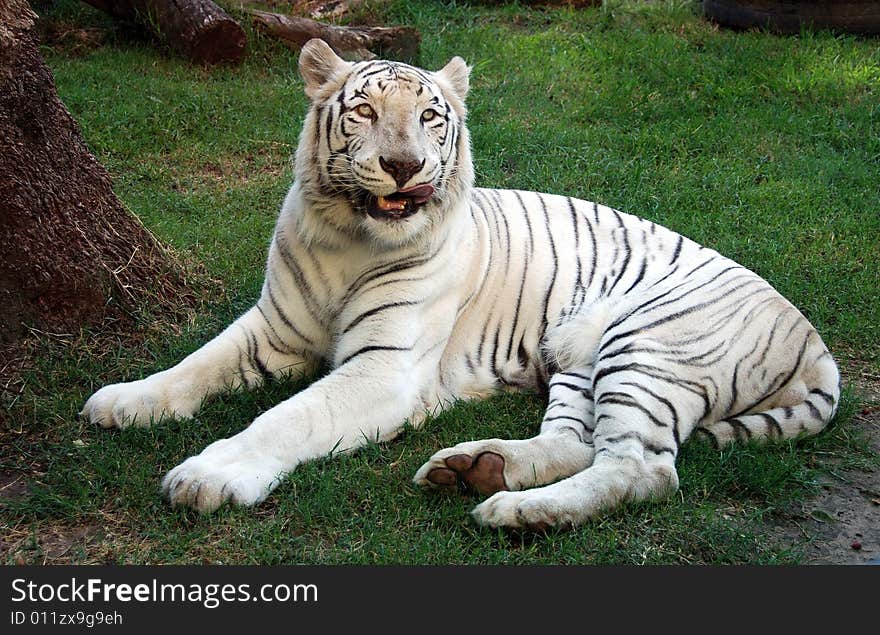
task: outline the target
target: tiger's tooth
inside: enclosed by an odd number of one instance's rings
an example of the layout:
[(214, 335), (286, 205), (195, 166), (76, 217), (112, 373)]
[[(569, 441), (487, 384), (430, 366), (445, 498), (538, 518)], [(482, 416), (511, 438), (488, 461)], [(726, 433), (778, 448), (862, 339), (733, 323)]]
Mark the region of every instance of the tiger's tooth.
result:
[(397, 201), (388, 199), (382, 196), (377, 196), (377, 203), (378, 207), (384, 211), (400, 211), (405, 209), (405, 201)]

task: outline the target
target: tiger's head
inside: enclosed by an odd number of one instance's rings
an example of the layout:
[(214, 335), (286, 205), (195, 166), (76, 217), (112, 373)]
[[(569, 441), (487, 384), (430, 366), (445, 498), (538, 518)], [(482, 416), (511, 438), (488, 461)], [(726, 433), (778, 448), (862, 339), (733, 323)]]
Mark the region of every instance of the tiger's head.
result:
[(473, 181), (464, 99), (468, 90), (469, 68), (459, 56), (454, 58), (442, 69), (432, 73), (398, 62), (380, 60), (352, 63), (342, 60), (323, 40), (315, 39), (304, 44), (298, 64), (311, 103), (300, 139), (296, 157), (296, 175), (299, 186), (318, 222), (328, 223), (338, 233), (367, 237), (384, 245), (395, 246), (416, 240), (441, 223)]

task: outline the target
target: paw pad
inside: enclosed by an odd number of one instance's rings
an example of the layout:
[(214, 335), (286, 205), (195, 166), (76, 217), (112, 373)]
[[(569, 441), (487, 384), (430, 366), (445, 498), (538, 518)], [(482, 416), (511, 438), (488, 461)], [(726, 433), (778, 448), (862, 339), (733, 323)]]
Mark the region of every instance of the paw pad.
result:
[(467, 490), (471, 490), (486, 495), (509, 489), (504, 478), (504, 467), (505, 461), (502, 456), (493, 452), (483, 452), (475, 458), (465, 454), (456, 454), (445, 459), (446, 468), (438, 467), (428, 472), (427, 478), (432, 484), (450, 487), (458, 485)]

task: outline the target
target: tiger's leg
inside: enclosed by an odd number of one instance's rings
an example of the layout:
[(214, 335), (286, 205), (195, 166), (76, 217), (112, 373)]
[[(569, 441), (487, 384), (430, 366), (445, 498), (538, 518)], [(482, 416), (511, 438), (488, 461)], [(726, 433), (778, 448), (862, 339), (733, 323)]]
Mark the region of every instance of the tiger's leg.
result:
[(703, 401), (685, 386), (677, 385), (672, 377), (659, 379), (643, 372), (639, 365), (613, 368), (613, 373), (604, 373), (601, 364), (594, 376), (595, 410), (595, 426), (593, 437), (595, 456), (591, 466), (569, 478), (547, 486), (523, 492), (498, 492), (472, 511), (477, 522), (494, 527), (528, 528), (542, 530), (552, 526), (572, 527), (581, 524), (598, 513), (615, 507), (625, 501), (635, 501), (664, 496), (678, 489), (678, 478), (674, 463), (679, 447), (679, 436), (698, 419)]
[(549, 382), (549, 403), (538, 435), (529, 439), (515, 440), (492, 439), (462, 443), (437, 452), (415, 473), (414, 482), (420, 486), (456, 488), (460, 485), (487, 495), (504, 490), (519, 490), (546, 484), (572, 475), (588, 467), (593, 459), (592, 429), (593, 423), (592, 366), (585, 366), (569, 371), (556, 373)]
[(268, 377), (310, 372), (313, 362), (296, 334), (285, 331), (283, 323), (273, 324), (259, 303), (238, 319), (218, 336), (174, 366), (143, 379), (104, 386), (87, 400), (80, 415), (104, 427), (147, 426), (163, 417), (191, 418), (207, 397), (225, 390), (257, 387)]
[(840, 392), (840, 380), (838, 368), (830, 354), (823, 346), (819, 351), (812, 351), (816, 361), (808, 360), (799, 374), (788, 385), (759, 406), (695, 428), (694, 433), (707, 438), (716, 448), (737, 441), (758, 441), (788, 439), (804, 434), (811, 435), (819, 433), (834, 416), (839, 402)]

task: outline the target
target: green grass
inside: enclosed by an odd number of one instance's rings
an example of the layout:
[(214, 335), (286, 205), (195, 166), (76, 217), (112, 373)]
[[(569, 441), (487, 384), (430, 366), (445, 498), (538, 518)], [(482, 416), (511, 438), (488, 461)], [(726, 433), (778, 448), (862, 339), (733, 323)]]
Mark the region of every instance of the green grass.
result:
[[(105, 383), (138, 378), (174, 363), (218, 331), (256, 298), (273, 221), (291, 177), (290, 161), (306, 106), (294, 53), (252, 31), (250, 57), (243, 66), (208, 71), (118, 35), (88, 52), (43, 48), (62, 98), (78, 121), (91, 148), (112, 173), (117, 194), (159, 236), (222, 282), (225, 294), (178, 337), (150, 336), (142, 344), (96, 345), (86, 333), (72, 348), (57, 345), (34, 361), (21, 394), (9, 403), (0, 471), (28, 473), (31, 489), (25, 497), (1, 502), (0, 523), (8, 527), (6, 560), (142, 563), (660, 563), (793, 563), (803, 559), (803, 545), (774, 542), (765, 529), (816, 490), (823, 470), (838, 467), (877, 469), (877, 459), (850, 421), (860, 398), (848, 390), (836, 421), (818, 438), (766, 447), (738, 446), (720, 452), (698, 443), (686, 445), (679, 462), (681, 491), (669, 500), (629, 506), (571, 532), (537, 537), (479, 529), (467, 516), (477, 498), (426, 494), (413, 488), (409, 478), (432, 452), (465, 439), (530, 436), (541, 419), (541, 402), (531, 395), (507, 395), (482, 403), (462, 404), (395, 441), (302, 467), (257, 509), (223, 509), (210, 517), (170, 507), (158, 496), (160, 475), (216, 438), (230, 435), (300, 386), (281, 382), (255, 392), (228, 395), (209, 403), (193, 422), (165, 422), (150, 430), (102, 431), (74, 418), (84, 399)], [(600, 201), (660, 222), (747, 265), (767, 278), (812, 320), (839, 359), (880, 370), (880, 264), (880, 52), (875, 41), (820, 33), (789, 37), (720, 31), (696, 16), (689, 2), (617, 3), (580, 11), (397, 2), (381, 9), (381, 22), (415, 24), (423, 34), (421, 65), (437, 69), (456, 53), (473, 64), (470, 121), (479, 184), (563, 193)], [(89, 539), (59, 555), (44, 537), (89, 527)], [(83, 24), (108, 24), (99, 15), (63, 2), (55, 16)]]

